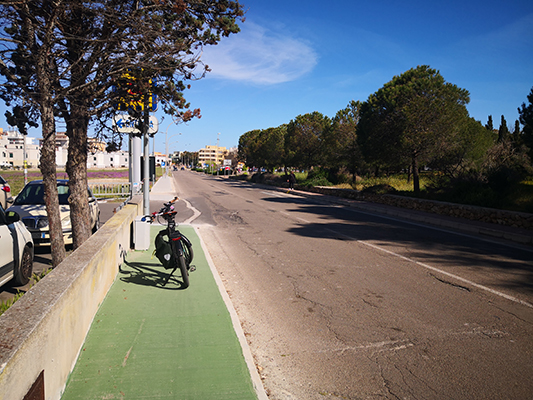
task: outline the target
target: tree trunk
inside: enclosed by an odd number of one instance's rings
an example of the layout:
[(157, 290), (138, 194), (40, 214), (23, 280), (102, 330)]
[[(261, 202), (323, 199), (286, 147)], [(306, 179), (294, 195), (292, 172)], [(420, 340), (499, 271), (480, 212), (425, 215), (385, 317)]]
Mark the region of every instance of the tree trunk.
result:
[(48, 19), (44, 20), (46, 34), (40, 37), (41, 42), (37, 43), (36, 39), (37, 35), (34, 20), (28, 7), (29, 2), (21, 2), (21, 16), (23, 24), (22, 30), (27, 41), (31, 56), (28, 62), (35, 64), (35, 77), (37, 88), (32, 95), (35, 102), (39, 105), (43, 139), (39, 167), (43, 176), (44, 198), (47, 213), (51, 246), (52, 267), (59, 265), (66, 257), (59, 207), (59, 199), (57, 187), (55, 118), (53, 109), (54, 101), (51, 77), (53, 70), (54, 64), (50, 62), (50, 56), (53, 43), (50, 33), (54, 31), (56, 14), (54, 8), (47, 15)]
[(75, 249), (81, 245), (84, 241), (90, 237), (92, 228), (90, 218), (90, 214), (88, 201), (87, 160), (87, 135), (88, 119), (83, 106), (78, 108), (71, 105), (71, 111), (69, 120), (67, 122), (67, 135), (69, 136), (68, 157), (66, 168), (69, 179), (69, 183), (70, 195), (69, 199), (71, 224), (73, 237), (73, 248)]
[[(53, 93), (50, 76), (50, 66), (47, 55), (50, 44), (48, 36), (44, 41), (42, 46), (38, 50), (36, 57), (36, 75), (39, 94), (37, 99), (40, 106), (42, 131), (43, 139), (41, 150), (40, 163), (40, 169), (43, 177), (44, 197), (48, 220), (51, 249), (52, 267), (59, 265), (66, 257), (66, 253), (63, 235), (59, 206), (59, 198), (57, 186), (56, 153), (56, 133), (55, 118), (53, 108)], [(33, 32), (29, 37), (34, 38)]]
[(416, 155), (413, 155), (412, 162), (412, 168), (413, 180), (414, 190), (415, 194), (420, 192), (419, 173), (418, 164), (418, 160)]
[(59, 265), (66, 257), (66, 253), (63, 236), (59, 207), (59, 199), (57, 187), (56, 161), (55, 152), (56, 146), (55, 125), (53, 113), (51, 105), (47, 103), (41, 105), (41, 118), (43, 137), (43, 141), (41, 149), (40, 168), (43, 178), (43, 182), (45, 193), (44, 197), (48, 218), (51, 245), (52, 267)]

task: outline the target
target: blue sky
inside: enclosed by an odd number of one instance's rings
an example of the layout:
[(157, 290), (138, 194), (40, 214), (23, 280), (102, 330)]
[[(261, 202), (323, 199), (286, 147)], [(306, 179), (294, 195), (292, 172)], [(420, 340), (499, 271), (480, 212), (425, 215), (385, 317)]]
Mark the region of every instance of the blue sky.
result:
[(162, 121), (155, 139), (155, 150), (165, 152), (165, 130), (168, 134), (170, 150), (196, 151), (206, 145), (216, 145), (218, 137), (220, 146), (230, 147), (237, 146), (239, 137), (248, 130), (279, 126), (302, 114), (318, 111), (331, 118), (352, 100), (365, 100), (394, 77), (418, 65), (426, 64), (440, 71), (445, 80), (470, 91), (470, 102), (467, 107), (471, 116), (485, 123), (491, 114), (497, 128), (503, 114), (511, 127), (518, 117), (517, 108), (525, 101), (533, 85), (533, 2), (529, 0), (492, 1), (454, 0), (443, 2), (419, 1), (378, 1), (334, 0), (329, 2), (278, 0), (241, 0), (247, 12), (239, 34), (223, 39), (220, 45), (204, 49), (203, 58), (213, 71), (204, 79), (194, 82), (185, 95), (191, 106), (202, 110), (202, 118), (177, 126), (170, 123), (170, 117)]

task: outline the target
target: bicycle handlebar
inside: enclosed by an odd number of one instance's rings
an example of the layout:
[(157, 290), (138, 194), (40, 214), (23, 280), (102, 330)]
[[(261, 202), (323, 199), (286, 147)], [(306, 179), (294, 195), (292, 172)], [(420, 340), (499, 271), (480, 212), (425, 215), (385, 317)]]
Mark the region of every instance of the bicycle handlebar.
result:
[(175, 196), (173, 199), (168, 202), (164, 203), (163, 207), (157, 212), (153, 212), (152, 214), (146, 215), (142, 217), (141, 221), (146, 221), (148, 218), (150, 223), (151, 223), (159, 216), (172, 216), (172, 217), (178, 212), (173, 210), (173, 208), (172, 204), (179, 200), (179, 196)]

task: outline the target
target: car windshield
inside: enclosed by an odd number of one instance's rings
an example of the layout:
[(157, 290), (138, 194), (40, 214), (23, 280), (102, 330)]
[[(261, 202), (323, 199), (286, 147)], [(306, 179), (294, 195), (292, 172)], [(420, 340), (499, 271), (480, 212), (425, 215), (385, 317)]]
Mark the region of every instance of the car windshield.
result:
[[(19, 193), (14, 202), (14, 205), (32, 205), (37, 204), (44, 205), (44, 184), (30, 184), (25, 186), (21, 192)], [(69, 190), (68, 186), (60, 184), (58, 187), (59, 200), (59, 204), (64, 205), (68, 205)]]

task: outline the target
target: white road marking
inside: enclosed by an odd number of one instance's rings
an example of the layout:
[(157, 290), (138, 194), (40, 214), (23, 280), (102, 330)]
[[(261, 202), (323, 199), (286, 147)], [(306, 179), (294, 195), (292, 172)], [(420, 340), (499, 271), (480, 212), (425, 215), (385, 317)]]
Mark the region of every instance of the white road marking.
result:
[(327, 228), (325, 228), (329, 231), (342, 236), (348, 237), (349, 239), (375, 249), (386, 253), (404, 260), (410, 262), (414, 263), (422, 267), (449, 277), (477, 288), (488, 292), (511, 301), (515, 302), (528, 307), (533, 308), (533, 304), (531, 304), (515, 297), (474, 282), (432, 266), (401, 255), (366, 241), (362, 241)]
[(312, 222), (300, 217), (296, 217), (290, 213), (284, 212), (285, 211), (280, 211), (279, 213), (289, 217), (294, 218), (302, 222), (309, 224)]
[(347, 208), (344, 206), (339, 206), (350, 212), (357, 213), (380, 218), (411, 225), (442, 232), (465, 237), (490, 243), (496, 244), (529, 252), (533, 252), (533, 248), (522, 245), (513, 243), (503, 242), (484, 237), (457, 231), (436, 226), (429, 223), (410, 221), (406, 219), (398, 218), (388, 215), (379, 213), (379, 211), (371, 212), (365, 211), (358, 209)]

